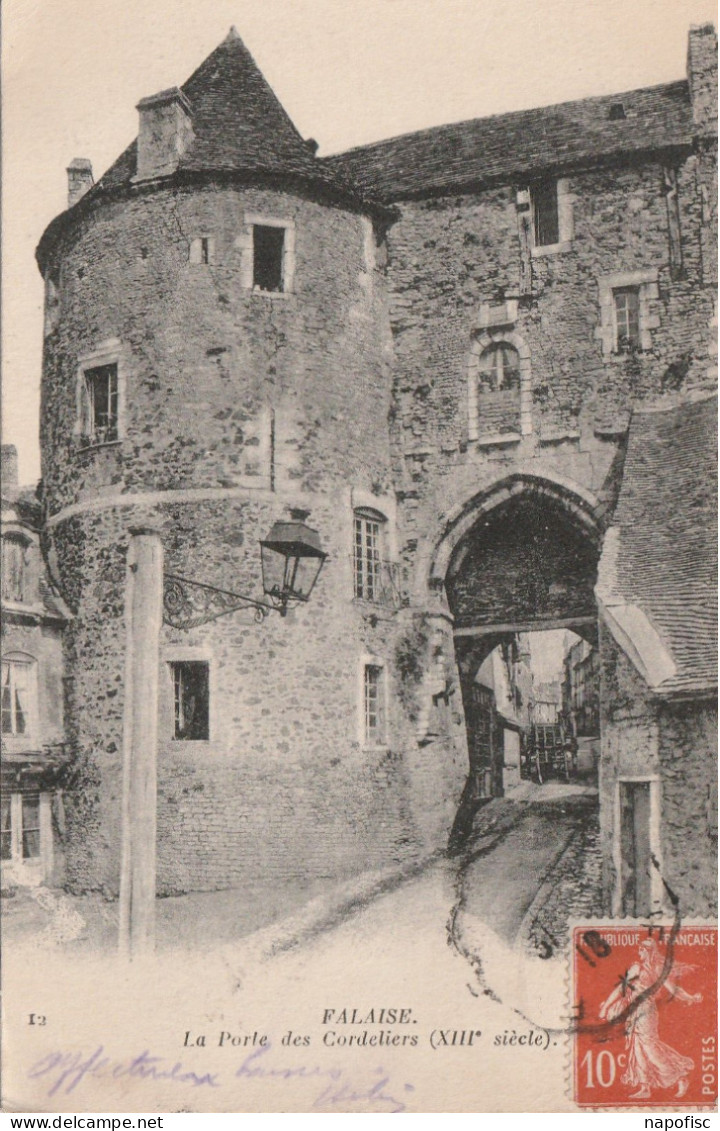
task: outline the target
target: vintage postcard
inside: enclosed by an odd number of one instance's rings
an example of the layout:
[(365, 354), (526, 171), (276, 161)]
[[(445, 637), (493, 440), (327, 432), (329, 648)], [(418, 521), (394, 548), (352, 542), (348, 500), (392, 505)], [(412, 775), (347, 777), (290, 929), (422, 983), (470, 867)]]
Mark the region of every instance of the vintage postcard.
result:
[(717, 762), (716, 743), (717, 33), (709, 0), (580, 5), (570, 0), (273, 0), (158, 0), (9, 0), (4, 27), (4, 428), (2, 454), (2, 866), (4, 1111), (14, 1113), (137, 1113), (152, 1127), (157, 1113), (686, 1112), (696, 1128), (717, 1100)]

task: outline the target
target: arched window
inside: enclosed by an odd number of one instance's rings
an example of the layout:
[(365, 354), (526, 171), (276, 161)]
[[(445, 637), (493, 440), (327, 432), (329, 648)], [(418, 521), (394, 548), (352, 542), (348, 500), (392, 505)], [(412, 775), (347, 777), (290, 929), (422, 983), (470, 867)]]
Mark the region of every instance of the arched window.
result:
[(518, 352), (513, 346), (506, 342), (498, 342), (491, 345), (483, 352), (479, 360), (478, 371), (478, 391), (482, 393), (491, 391), (496, 392), (506, 390), (520, 390), (520, 360)]
[(485, 337), (476, 343), (470, 374), (469, 395), (469, 439), (491, 442), (513, 439), (530, 430), (527, 412), (523, 418), (521, 401), (527, 382), (529, 368), (527, 360), (517, 344), (503, 336), (493, 334), (492, 338)]

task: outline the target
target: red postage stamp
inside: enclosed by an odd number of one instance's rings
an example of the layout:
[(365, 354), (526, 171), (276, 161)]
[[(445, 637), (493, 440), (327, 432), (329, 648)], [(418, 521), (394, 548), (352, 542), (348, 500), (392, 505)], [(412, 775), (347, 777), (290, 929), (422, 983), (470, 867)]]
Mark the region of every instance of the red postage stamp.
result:
[(717, 930), (716, 926), (640, 926), (612, 924), (577, 927), (573, 931), (574, 1102), (586, 1107), (714, 1107), (717, 1096)]

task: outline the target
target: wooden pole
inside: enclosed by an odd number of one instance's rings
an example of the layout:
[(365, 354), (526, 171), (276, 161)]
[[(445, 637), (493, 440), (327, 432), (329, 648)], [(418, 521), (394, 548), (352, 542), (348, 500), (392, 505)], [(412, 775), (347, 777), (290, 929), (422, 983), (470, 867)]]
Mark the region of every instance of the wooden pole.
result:
[(158, 531), (146, 527), (132, 528), (127, 560), (125, 603), (126, 635), (125, 694), (123, 753), (122, 844), (120, 887), (119, 947), (122, 954), (130, 959), (153, 948), (156, 875), (156, 793), (160, 633), (163, 619), (163, 548)]

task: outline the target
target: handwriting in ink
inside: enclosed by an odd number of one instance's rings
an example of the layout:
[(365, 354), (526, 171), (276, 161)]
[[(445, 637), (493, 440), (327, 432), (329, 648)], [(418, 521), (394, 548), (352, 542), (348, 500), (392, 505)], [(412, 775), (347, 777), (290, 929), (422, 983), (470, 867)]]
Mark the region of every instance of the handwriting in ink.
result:
[(70, 1095), (86, 1077), (120, 1078), (125, 1077), (170, 1081), (195, 1087), (206, 1086), (216, 1088), (220, 1086), (216, 1074), (210, 1073), (199, 1074), (183, 1068), (182, 1063), (177, 1061), (169, 1068), (169, 1062), (160, 1057), (152, 1056), (148, 1049), (128, 1061), (114, 1061), (104, 1054), (104, 1046), (100, 1045), (87, 1059), (82, 1052), (71, 1053), (53, 1052), (40, 1059), (29, 1071), (28, 1076), (32, 1079), (45, 1077), (52, 1083), (47, 1093), (49, 1097), (58, 1094)]

